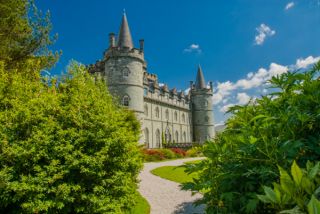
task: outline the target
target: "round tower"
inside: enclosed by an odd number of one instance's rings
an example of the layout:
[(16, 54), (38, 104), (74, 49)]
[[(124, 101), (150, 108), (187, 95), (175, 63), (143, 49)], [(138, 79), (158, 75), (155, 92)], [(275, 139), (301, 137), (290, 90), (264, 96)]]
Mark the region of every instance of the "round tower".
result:
[(213, 92), (212, 84), (210, 82), (210, 88), (207, 88), (205, 82), (202, 70), (199, 64), (195, 85), (194, 83), (191, 84), (191, 104), (193, 128), (193, 135), (194, 141), (201, 143), (211, 139), (215, 136), (214, 123), (212, 104), (212, 100)]
[(121, 104), (136, 112), (137, 117), (142, 121), (144, 112), (143, 103), (143, 77), (146, 67), (143, 51), (143, 40), (140, 41), (140, 46), (142, 45), (139, 49), (134, 48), (133, 42), (130, 31), (127, 19), (125, 12), (123, 15), (117, 42), (115, 34), (109, 34), (109, 47), (105, 53), (104, 63), (105, 67), (104, 74), (106, 76), (108, 87), (112, 95), (118, 98)]

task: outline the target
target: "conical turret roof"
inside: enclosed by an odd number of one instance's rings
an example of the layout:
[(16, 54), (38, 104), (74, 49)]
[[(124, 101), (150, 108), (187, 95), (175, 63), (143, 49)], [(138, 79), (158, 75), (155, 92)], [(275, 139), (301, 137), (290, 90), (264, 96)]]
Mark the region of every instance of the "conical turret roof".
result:
[(200, 65), (199, 64), (198, 68), (196, 80), (195, 85), (196, 89), (202, 89), (206, 88), (206, 86), (202, 70)]
[(132, 48), (133, 48), (133, 44), (131, 35), (127, 19), (126, 14), (124, 11), (122, 18), (122, 20), (119, 33), (118, 40), (118, 47)]

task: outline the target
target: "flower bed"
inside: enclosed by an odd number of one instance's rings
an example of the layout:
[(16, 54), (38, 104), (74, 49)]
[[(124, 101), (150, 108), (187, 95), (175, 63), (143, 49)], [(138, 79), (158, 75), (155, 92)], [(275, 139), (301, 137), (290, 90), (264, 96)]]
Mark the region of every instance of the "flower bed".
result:
[(175, 148), (167, 149), (169, 148), (163, 149), (143, 149), (141, 150), (144, 157), (144, 161), (146, 162), (150, 162), (166, 160), (181, 158), (189, 157), (193, 157), (202, 156), (201, 147), (193, 147), (192, 149), (186, 150), (179, 148)]

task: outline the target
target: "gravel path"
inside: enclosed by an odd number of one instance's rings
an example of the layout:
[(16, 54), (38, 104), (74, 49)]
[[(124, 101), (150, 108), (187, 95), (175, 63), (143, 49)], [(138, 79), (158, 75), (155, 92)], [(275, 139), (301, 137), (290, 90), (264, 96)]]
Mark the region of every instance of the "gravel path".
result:
[(140, 182), (139, 188), (139, 192), (144, 196), (149, 203), (151, 207), (151, 214), (188, 214), (197, 214), (204, 213), (204, 206), (194, 207), (192, 204), (193, 201), (202, 197), (201, 194), (191, 195), (191, 191), (185, 191), (181, 190), (178, 183), (167, 180), (154, 175), (150, 171), (156, 168), (163, 166), (176, 166), (183, 165), (184, 162), (202, 159), (204, 158), (188, 158), (186, 159), (180, 159), (171, 161), (146, 163), (144, 164), (144, 168), (141, 172), (139, 176)]

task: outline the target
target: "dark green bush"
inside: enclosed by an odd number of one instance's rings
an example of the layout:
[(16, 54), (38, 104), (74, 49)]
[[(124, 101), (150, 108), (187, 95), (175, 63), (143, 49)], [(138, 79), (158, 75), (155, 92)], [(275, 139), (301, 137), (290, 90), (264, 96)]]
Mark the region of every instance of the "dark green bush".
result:
[(231, 109), (232, 116), (227, 122), (227, 126), (224, 132), (217, 136), (214, 142), (207, 143), (204, 148), (204, 155), (208, 158), (190, 169), (192, 171), (199, 171), (200, 176), (195, 182), (186, 184), (183, 188), (204, 193), (204, 198), (198, 203), (206, 203), (208, 213), (274, 213), (275, 211), (258, 200), (256, 195), (263, 192), (262, 185), (269, 186), (279, 177), (278, 165), (288, 170), (295, 159), (299, 165), (305, 165), (308, 160), (315, 161), (320, 159), (320, 83), (319, 79), (320, 61), (310, 72), (290, 72), (271, 79), (271, 87), (277, 88), (275, 92), (254, 101), (245, 106), (236, 106)]

